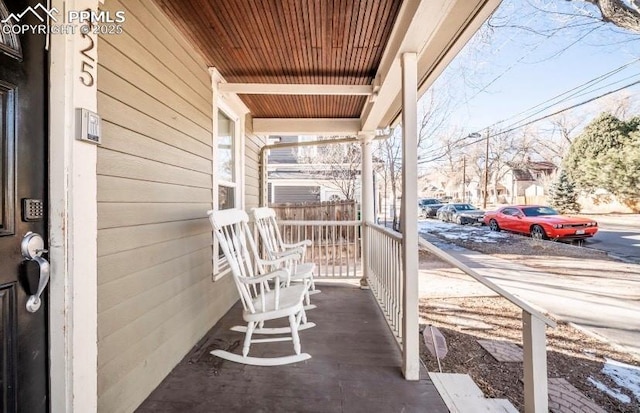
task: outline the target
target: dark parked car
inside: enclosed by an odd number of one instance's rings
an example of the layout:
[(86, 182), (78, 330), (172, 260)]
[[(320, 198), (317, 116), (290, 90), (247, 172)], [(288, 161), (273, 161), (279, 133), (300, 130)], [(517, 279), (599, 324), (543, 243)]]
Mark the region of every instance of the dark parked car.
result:
[(484, 211), (477, 208), (471, 204), (463, 203), (456, 203), (450, 204), (444, 206), (437, 211), (437, 218), (444, 221), (453, 222), (461, 225), (470, 224), (483, 223)]
[(439, 199), (433, 198), (424, 198), (419, 201), (420, 216), (425, 217), (432, 218), (436, 217), (436, 211), (444, 205)]

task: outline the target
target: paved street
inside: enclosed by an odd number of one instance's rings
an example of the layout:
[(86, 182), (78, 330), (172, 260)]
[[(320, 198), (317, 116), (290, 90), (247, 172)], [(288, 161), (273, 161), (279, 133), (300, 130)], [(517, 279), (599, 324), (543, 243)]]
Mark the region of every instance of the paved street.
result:
[(586, 247), (598, 249), (629, 262), (640, 263), (640, 214), (630, 214), (628, 215), (592, 215), (592, 217), (599, 222), (599, 231), (593, 239), (586, 241), (585, 245)]
[[(537, 268), (528, 267), (522, 264), (467, 250), (442, 242), (437, 242), (439, 246), (458, 259), (502, 287), (567, 322), (571, 322), (589, 331), (599, 334), (612, 342), (640, 355), (640, 265), (587, 259), (570, 259), (558, 257), (545, 257)], [(451, 275), (451, 270), (437, 270), (431, 271), (421, 271), (421, 278), (435, 276), (441, 279)], [(485, 290), (477, 282), (467, 279), (462, 285), (465, 290)], [(556, 275), (548, 273), (544, 268), (563, 267), (569, 275)], [(427, 291), (439, 283), (423, 280), (421, 290)], [(456, 276), (459, 284), (460, 276)]]

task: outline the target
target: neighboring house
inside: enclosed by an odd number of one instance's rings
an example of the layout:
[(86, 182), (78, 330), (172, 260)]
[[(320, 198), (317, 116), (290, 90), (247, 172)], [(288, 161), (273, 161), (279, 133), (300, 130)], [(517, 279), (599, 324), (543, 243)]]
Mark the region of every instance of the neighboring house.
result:
[(429, 197), (440, 198), (448, 194), (449, 191), (453, 189), (453, 184), (448, 176), (444, 173), (438, 170), (422, 176), (418, 178), (418, 185), (420, 189), (419, 194), (420, 197)]
[[(537, 203), (542, 202), (549, 184), (553, 177), (557, 168), (553, 163), (544, 161), (533, 161), (529, 160), (521, 163), (508, 163), (505, 170), (497, 180), (493, 174), (487, 183), (488, 202), (494, 204)], [(447, 198), (459, 201), (463, 200), (476, 205), (482, 204), (484, 196), (484, 182), (480, 177), (468, 175), (464, 187), (460, 176), (455, 173), (453, 178), (438, 171), (427, 176), (421, 195), (440, 198)]]
[[(330, 178), (332, 171), (329, 165), (306, 163), (305, 159), (313, 158), (313, 154), (321, 148), (312, 146), (310, 147), (288, 147), (272, 149), (269, 152), (267, 168), (267, 176), (268, 180), (267, 193), (269, 203), (288, 203), (334, 201), (346, 199), (345, 193), (339, 187), (350, 184), (347, 182), (341, 182), (336, 178)], [(314, 136), (271, 136), (269, 140), (271, 144), (289, 144), (320, 139)], [(360, 178), (358, 169), (355, 173), (354, 191), (352, 199), (360, 199)]]
[[(557, 168), (553, 163), (544, 161), (531, 161), (530, 160), (520, 163), (508, 163), (508, 169), (499, 181), (498, 185), (497, 202), (514, 204), (517, 203), (537, 203), (541, 200), (543, 196), (547, 195), (548, 185), (554, 175)], [(496, 200), (496, 195), (490, 183), (490, 193), (493, 199)]]
[[(395, 124), (399, 114), (417, 119), (417, 100), (500, 3), (496, 0), (370, 1), (359, 3), (296, 2), (296, 8), (278, 1), (262, 2), (171, 0), (126, 1), (70, 0), (0, 2), (0, 67), (0, 177), (0, 334), (2, 411), (12, 412), (133, 412), (184, 357), (239, 299), (233, 280), (219, 253), (206, 213), (207, 209), (250, 208), (266, 204), (265, 171), (260, 170), (262, 150), (269, 135), (359, 135), (366, 161), (363, 165), (362, 227), (364, 271), (371, 272), (371, 235), (389, 238), (406, 263), (417, 263), (417, 236), (391, 239), (384, 230), (373, 231), (374, 212), (372, 142), (376, 130)], [(418, 313), (418, 272), (396, 264), (393, 275), (404, 283), (394, 332), (402, 331), (401, 357), (394, 357), (407, 380), (420, 380)], [(125, 16), (120, 27), (84, 22), (82, 31), (16, 33), (12, 30), (46, 21), (37, 14), (45, 5), (57, 11), (92, 11), (94, 16)], [(41, 268), (44, 281), (46, 259), (50, 261), (50, 281), (37, 310), (19, 273), (25, 251), (39, 258), (30, 263)], [(416, 162), (404, 164), (406, 198), (417, 203)], [(239, 378), (238, 389), (219, 389), (254, 396), (256, 383)], [(403, 142), (415, 146), (418, 132), (405, 126)], [(29, 233), (27, 249), (20, 245), (29, 232), (43, 234), (43, 243)], [(416, 217), (408, 214), (404, 225), (415, 222)], [(167, 408), (186, 408), (179, 403), (168, 403)]]
[(465, 187), (466, 192), (464, 195), (464, 201), (473, 204), (477, 206), (481, 206), (483, 202), (482, 182), (479, 178), (474, 176), (469, 176), (471, 177), (467, 177), (467, 181)]
[(461, 174), (448, 174), (437, 171), (425, 176), (420, 179), (420, 185), (422, 189), (419, 196), (426, 197), (431, 197), (440, 199), (446, 202), (452, 200), (456, 202), (462, 202), (463, 198), (467, 202), (476, 203), (478, 195), (473, 189), (477, 187), (477, 183), (472, 176), (466, 176), (466, 181), (463, 185)]

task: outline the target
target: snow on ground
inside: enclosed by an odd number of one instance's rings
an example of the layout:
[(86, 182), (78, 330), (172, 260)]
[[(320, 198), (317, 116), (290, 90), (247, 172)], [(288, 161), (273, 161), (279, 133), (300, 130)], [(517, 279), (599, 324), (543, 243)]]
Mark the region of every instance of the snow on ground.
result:
[(500, 240), (508, 238), (508, 234), (499, 232), (490, 231), (488, 227), (475, 225), (462, 225), (432, 220), (425, 220), (418, 223), (420, 232), (436, 234), (446, 239), (453, 240), (455, 239), (479, 243), (496, 243)]
[(623, 403), (627, 404), (631, 402), (630, 397), (620, 392), (620, 389), (611, 389), (605, 384), (591, 377), (588, 377), (588, 381), (597, 388), (603, 392), (616, 399)]
[[(611, 378), (617, 385), (630, 391), (634, 396), (637, 401), (640, 401), (640, 367), (627, 364), (610, 359), (606, 359), (602, 372)], [(631, 397), (621, 393), (620, 389), (612, 389), (600, 382), (590, 377), (587, 379), (596, 387), (624, 403), (631, 403)]]
[(640, 367), (627, 364), (606, 358), (606, 362), (603, 368), (602, 372), (609, 376), (620, 386), (629, 389), (634, 395), (637, 400), (640, 401)]

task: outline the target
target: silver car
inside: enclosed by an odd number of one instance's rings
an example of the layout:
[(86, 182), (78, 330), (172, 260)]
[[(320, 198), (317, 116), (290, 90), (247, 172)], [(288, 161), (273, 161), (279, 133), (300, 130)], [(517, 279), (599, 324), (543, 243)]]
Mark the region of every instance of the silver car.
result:
[(462, 203), (456, 203), (452, 204), (448, 204), (437, 210), (437, 218), (443, 221), (450, 222), (454, 222), (461, 225), (483, 223), (484, 211), (477, 208), (470, 204)]

